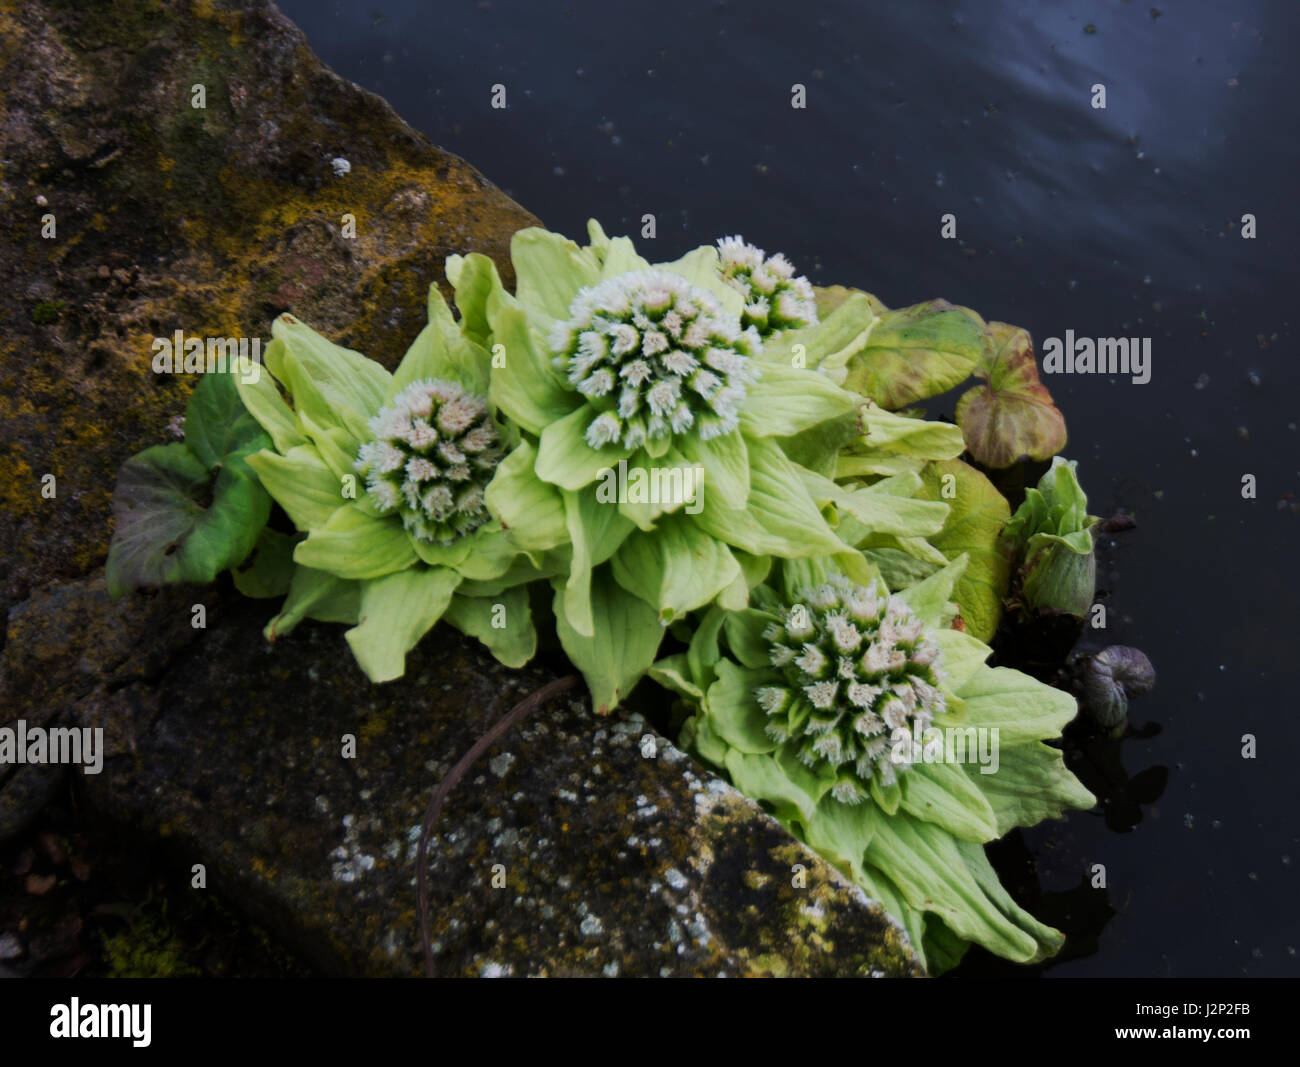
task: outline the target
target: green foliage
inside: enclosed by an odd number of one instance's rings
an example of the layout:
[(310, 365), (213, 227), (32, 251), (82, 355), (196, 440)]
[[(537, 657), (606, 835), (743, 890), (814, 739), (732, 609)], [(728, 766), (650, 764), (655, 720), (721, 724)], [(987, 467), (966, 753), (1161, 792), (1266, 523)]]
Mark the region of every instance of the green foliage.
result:
[[(504, 665), (522, 667), (538, 650), (529, 594), (550, 588), (558, 642), (585, 679), (597, 713), (610, 713), (646, 675), (678, 696), (683, 740), (896, 915), (933, 971), (953, 965), (972, 941), (1014, 960), (1034, 961), (1058, 949), (1062, 937), (1016, 907), (991, 871), (981, 845), (1006, 832), (1093, 802), (1048, 744), (1075, 711), (1073, 699), (1013, 670), (985, 667), (1016, 557), (1025, 601), (1060, 606), (1081, 594), (1070, 560), (1091, 559), (1091, 534), (1072, 466), (1058, 462), (1010, 523), (1007, 501), (961, 454), (993, 466), (1049, 455), (1064, 443), (1064, 423), (1040, 384), (1027, 334), (941, 300), (892, 311), (870, 294), (839, 288), (815, 291), (783, 256), (769, 256), (735, 236), (656, 265), (591, 221), (585, 246), (535, 227), (512, 239), (513, 293), (484, 255), (452, 256), (446, 266), (459, 317), (432, 286), (428, 322), (393, 373), (285, 315), (275, 321), (264, 372), (203, 381), (190, 405), (187, 443), (150, 449), (123, 465), (109, 578), (114, 591), (168, 581), (208, 581), (228, 567), (246, 596), (285, 598), (264, 634), (273, 642), (306, 618), (347, 624), (346, 643), (373, 682), (401, 677), (408, 654), (441, 619), (482, 641)], [(964, 728), (997, 732), (998, 767), (928, 759), (907, 738)], [(973, 375), (982, 380), (958, 404), (958, 427), (894, 410), (949, 390)], [(263, 529), (273, 499), (295, 530)], [(686, 649), (660, 654), (669, 626)]]
[(130, 458), (119, 471), (114, 497), (115, 528), (106, 565), (107, 589), (116, 596), (137, 588), (179, 583), (211, 583), (218, 574), (241, 563), (252, 549), (270, 513), (270, 500), (246, 462), (248, 457), (271, 442), (241, 405), (232, 374), (206, 374), (194, 391), (186, 411), (186, 443), (155, 446)]
[(1005, 544), (1016, 560), (1016, 582), (1020, 603), (1029, 611), (1060, 612), (1082, 618), (1091, 606), (1095, 590), (1095, 564), (1092, 528), (1099, 520), (1087, 514), (1087, 499), (1077, 480), (1076, 461), (1065, 461), (1058, 456), (1035, 488), (1031, 488), (1005, 530)]

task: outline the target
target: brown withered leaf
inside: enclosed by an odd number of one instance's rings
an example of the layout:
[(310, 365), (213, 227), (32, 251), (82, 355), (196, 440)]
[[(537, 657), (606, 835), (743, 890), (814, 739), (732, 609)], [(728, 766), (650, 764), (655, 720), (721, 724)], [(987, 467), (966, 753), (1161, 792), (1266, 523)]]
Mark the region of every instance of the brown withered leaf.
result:
[(984, 381), (965, 392), (956, 407), (956, 418), (972, 456), (988, 468), (1004, 468), (1024, 459), (1045, 460), (1059, 452), (1067, 442), (1065, 421), (1046, 387), (1040, 381), (1031, 338), (1025, 330), (1005, 323), (989, 322), (986, 329), (987, 346), (985, 357), (974, 373)]

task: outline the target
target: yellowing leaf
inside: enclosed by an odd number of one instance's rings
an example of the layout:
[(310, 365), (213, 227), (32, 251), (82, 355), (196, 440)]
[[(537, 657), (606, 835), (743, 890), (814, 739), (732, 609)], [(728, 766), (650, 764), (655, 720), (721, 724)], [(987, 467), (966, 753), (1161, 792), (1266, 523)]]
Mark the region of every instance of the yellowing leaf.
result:
[(1010, 513), (1007, 501), (983, 474), (958, 459), (930, 462), (922, 472), (923, 486), (918, 495), (919, 499), (947, 501), (950, 511), (942, 530), (928, 540), (950, 560), (966, 553), (968, 564), (953, 593), (969, 632), (982, 641), (990, 641), (996, 631), (1010, 580), (1010, 560), (999, 538)]
[(992, 322), (987, 327), (989, 349), (976, 374), (985, 381), (964, 393), (956, 407), (956, 416), (971, 454), (986, 467), (1004, 468), (1024, 459), (1045, 460), (1061, 450), (1067, 441), (1064, 415), (1055, 407), (1048, 389), (1041, 384), (1029, 334), (1024, 330), (1004, 323)]

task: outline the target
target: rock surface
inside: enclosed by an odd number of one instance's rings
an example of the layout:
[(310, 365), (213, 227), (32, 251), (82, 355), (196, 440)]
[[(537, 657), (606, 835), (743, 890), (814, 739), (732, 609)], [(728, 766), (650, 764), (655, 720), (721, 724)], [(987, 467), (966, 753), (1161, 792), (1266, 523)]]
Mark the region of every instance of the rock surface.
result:
[[(97, 811), (163, 844), (178, 865), (204, 864), (208, 884), (328, 972), (412, 975), (420, 970), (412, 859), (430, 789), (492, 720), (552, 676), (545, 667), (510, 673), (457, 634), (441, 627), (412, 654), (404, 680), (375, 688), (355, 668), (339, 627), (308, 625), (271, 647), (260, 636), (273, 605), (238, 597), (224, 580), (212, 589), (172, 589), (110, 601), (99, 570), (111, 529), (110, 505), (115, 469), (132, 452), (163, 441), (193, 382), (150, 372), (154, 336), (258, 335), (283, 310), (392, 366), (423, 323), (424, 292), (451, 251), (483, 250), (505, 268), (509, 234), (534, 220), (473, 170), (405, 126), (381, 100), (333, 76), (271, 4), (119, 2), (110, 6), (32, 0), (0, 4), (0, 110), (2, 121), (0, 276), (15, 300), (0, 303), (0, 591), (9, 616), (0, 668), (0, 719), (104, 727), (109, 756), (101, 775), (76, 774), (80, 795)], [(449, 975), (915, 974), (906, 940), (873, 904), (746, 799), (697, 767), (635, 716), (598, 720), (584, 700), (560, 699), (504, 737), (452, 795), (431, 850), (432, 898), (440, 972)], [(0, 835), (21, 824), (60, 779), (58, 773), (0, 766)], [(205, 604), (207, 628), (191, 628), (193, 604)], [(193, 85), (205, 85), (207, 109), (191, 108)], [(356, 216), (356, 240), (341, 236), (342, 215)], [(41, 496), (41, 475), (55, 474), (56, 496)], [(43, 215), (54, 214), (57, 237), (42, 238)]]

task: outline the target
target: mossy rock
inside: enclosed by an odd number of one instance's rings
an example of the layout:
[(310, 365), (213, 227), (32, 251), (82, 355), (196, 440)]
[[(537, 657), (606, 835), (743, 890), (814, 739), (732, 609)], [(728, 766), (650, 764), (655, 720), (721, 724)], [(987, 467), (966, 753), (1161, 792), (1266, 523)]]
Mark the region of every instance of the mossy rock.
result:
[[(228, 584), (109, 599), (100, 570), (110, 535), (114, 474), (125, 457), (165, 439), (194, 382), (151, 372), (155, 336), (265, 337), (275, 315), (286, 310), (392, 368), (424, 322), (425, 293), (451, 252), (484, 251), (507, 273), (510, 234), (537, 221), (462, 161), (426, 142), (377, 98), (333, 75), (270, 3), (0, 2), (0, 105), (8, 144), (0, 179), (0, 270), (12, 299), (0, 305), (0, 605), (9, 615), (0, 667), (0, 723), (17, 718), (104, 728), (108, 757), (100, 775), (74, 774), (80, 798), (97, 812), (152, 838), (180, 872), (202, 862), (209, 886), (318, 966), (334, 973), (388, 975), (420, 972), (413, 858), (424, 808), (433, 785), (497, 715), (551, 677), (544, 669), (510, 672), (442, 626), (411, 654), (403, 680), (376, 688), (355, 668), (339, 627), (308, 625), (270, 646), (260, 636), (273, 605), (239, 597)], [(756, 805), (698, 767), (638, 718), (598, 719), (584, 700), (559, 700), (502, 740), (451, 797), (430, 854), (434, 931), (440, 974), (902, 975), (918, 972), (904, 934), (859, 890), (796, 841)], [(206, 628), (191, 626), (196, 603), (206, 606)], [(343, 215), (355, 217), (356, 239), (343, 236)], [(206, 108), (193, 108), (194, 86), (203, 84)], [(56, 237), (43, 238), (44, 216), (54, 215)], [(41, 495), (44, 474), (54, 475), (54, 495)]]

